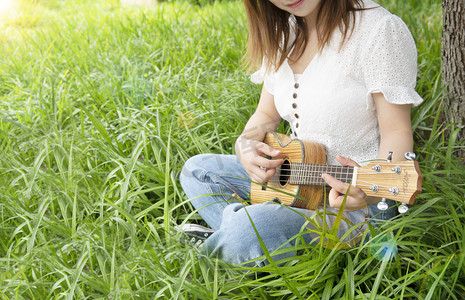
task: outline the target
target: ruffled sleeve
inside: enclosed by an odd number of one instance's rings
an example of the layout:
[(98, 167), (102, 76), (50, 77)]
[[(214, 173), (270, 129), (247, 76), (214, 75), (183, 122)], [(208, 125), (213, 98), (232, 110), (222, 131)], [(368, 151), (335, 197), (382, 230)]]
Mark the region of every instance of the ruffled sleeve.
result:
[(259, 70), (252, 74), (250, 78), (253, 83), (257, 84), (261, 84), (263, 83), (265, 88), (270, 94), (274, 95), (275, 75), (275, 73), (271, 73), (266, 71), (266, 67), (264, 62)]
[(401, 19), (394, 15), (389, 15), (382, 18), (370, 33), (367, 45), (362, 54), (362, 61), (364, 78), (367, 91), (366, 99), (368, 109), (374, 109), (374, 104), (372, 93), (382, 92), (388, 102), (396, 104), (412, 104), (415, 106), (419, 105), (423, 100), (415, 90), (417, 71), (417, 52), (414, 40), (407, 26)]

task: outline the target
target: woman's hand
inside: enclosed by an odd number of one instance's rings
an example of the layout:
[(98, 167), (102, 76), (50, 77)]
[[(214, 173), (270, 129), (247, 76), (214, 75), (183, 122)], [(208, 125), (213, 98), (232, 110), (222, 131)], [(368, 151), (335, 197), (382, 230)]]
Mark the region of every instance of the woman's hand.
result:
[(276, 172), (276, 168), (280, 166), (284, 161), (281, 159), (273, 160), (263, 157), (263, 155), (275, 157), (282, 153), (280, 151), (275, 149), (262, 142), (245, 138), (240, 136), (236, 142), (236, 154), (247, 172), (253, 181), (260, 183), (263, 183), (271, 178)]
[[(377, 115), (380, 132), (380, 144), (378, 153), (382, 156), (387, 155), (388, 151), (393, 151), (393, 161), (399, 161), (403, 160), (403, 153), (413, 150), (413, 140), (410, 116), (410, 104), (404, 105), (400, 105), (387, 102), (382, 93), (373, 93), (373, 97), (376, 108)], [(351, 186), (347, 198), (344, 208), (345, 211), (353, 211), (358, 210), (375, 203), (379, 202), (382, 198), (374, 197), (367, 197), (365, 193), (358, 188)], [(349, 187), (349, 183), (344, 183), (327, 174), (323, 174), (323, 178), (332, 188), (328, 196), (331, 207), (339, 209), (345, 196)], [(358, 166), (358, 164), (352, 160), (341, 156), (336, 156), (339, 163), (344, 166)]]
[[(345, 183), (339, 180), (328, 174), (323, 174), (322, 176), (326, 183), (331, 186), (331, 189), (328, 196), (330, 206), (339, 210), (341, 206), (346, 194), (348, 193), (344, 208), (344, 211), (354, 211), (359, 210), (373, 203), (369, 203), (371, 202), (375, 203), (374, 199), (368, 199), (365, 193), (360, 189), (350, 185), (349, 183)], [(359, 165), (354, 161), (348, 158), (337, 155), (336, 158), (342, 166), (348, 166), (359, 167)]]

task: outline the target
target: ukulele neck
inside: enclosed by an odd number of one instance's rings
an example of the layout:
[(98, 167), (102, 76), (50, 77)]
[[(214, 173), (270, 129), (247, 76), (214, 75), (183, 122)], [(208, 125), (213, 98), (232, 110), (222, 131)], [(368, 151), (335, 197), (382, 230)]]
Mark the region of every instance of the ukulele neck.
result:
[(326, 182), (322, 179), (322, 174), (328, 174), (345, 183), (352, 183), (355, 187), (358, 168), (357, 167), (341, 166), (334, 166), (322, 164), (294, 163), (292, 165), (289, 169), (288, 173), (289, 179), (289, 183), (295, 185), (326, 185)]

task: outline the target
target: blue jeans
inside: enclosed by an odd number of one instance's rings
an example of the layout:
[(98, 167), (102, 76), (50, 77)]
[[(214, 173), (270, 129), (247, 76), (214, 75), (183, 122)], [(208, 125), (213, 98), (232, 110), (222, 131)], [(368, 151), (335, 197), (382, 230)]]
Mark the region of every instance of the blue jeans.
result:
[[(323, 207), (317, 211), (289, 207), (271, 202), (261, 204), (247, 205), (232, 197), (234, 193), (244, 200), (249, 200), (250, 184), (250, 178), (238, 159), (235, 155), (202, 154), (192, 157), (185, 163), (180, 176), (181, 185), (193, 205), (205, 221), (216, 232), (205, 241), (204, 248), (209, 255), (215, 255), (232, 264), (239, 264), (253, 260), (264, 255), (264, 251), (258, 236), (275, 261), (294, 256), (296, 252), (292, 248), (303, 241), (307, 244), (318, 243), (322, 228), (331, 228), (335, 221), (338, 211), (328, 206), (323, 214)], [(379, 219), (388, 219), (396, 214), (393, 209), (381, 212), (373, 205), (368, 208), (352, 212), (344, 212), (342, 220), (337, 231), (337, 237), (352, 246), (366, 229), (369, 216), (375, 216)], [(251, 264), (261, 266), (267, 263), (267, 260), (255, 261)]]

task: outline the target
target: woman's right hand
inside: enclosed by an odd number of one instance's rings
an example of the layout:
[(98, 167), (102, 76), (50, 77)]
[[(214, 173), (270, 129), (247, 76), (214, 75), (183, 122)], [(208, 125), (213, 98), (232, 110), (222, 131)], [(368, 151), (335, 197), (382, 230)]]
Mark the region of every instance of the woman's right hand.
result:
[(262, 142), (245, 138), (246, 137), (239, 137), (235, 144), (236, 153), (241, 163), (253, 181), (260, 183), (263, 183), (271, 178), (276, 172), (276, 168), (280, 166), (283, 163), (284, 159), (278, 159), (272, 160), (263, 156), (275, 157), (282, 153), (280, 151), (275, 149)]

